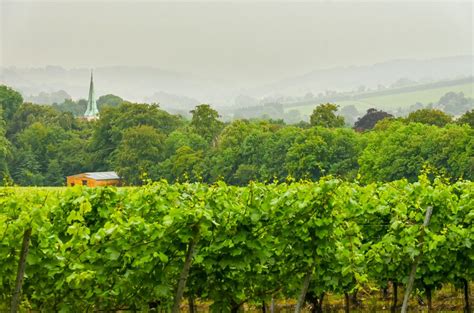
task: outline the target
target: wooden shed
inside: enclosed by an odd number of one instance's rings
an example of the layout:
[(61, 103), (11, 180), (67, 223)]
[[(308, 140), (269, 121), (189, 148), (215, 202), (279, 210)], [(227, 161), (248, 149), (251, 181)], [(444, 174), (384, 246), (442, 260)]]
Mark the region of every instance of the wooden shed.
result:
[(108, 186), (115, 186), (120, 185), (120, 178), (116, 172), (110, 171), (112, 172), (90, 172), (73, 175), (67, 177), (67, 186), (72, 186), (79, 185), (91, 187)]

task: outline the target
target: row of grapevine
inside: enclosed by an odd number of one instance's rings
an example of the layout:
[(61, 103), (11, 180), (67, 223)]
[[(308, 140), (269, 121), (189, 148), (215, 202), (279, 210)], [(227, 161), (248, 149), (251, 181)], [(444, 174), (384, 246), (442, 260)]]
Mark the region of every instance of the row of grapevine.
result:
[[(324, 294), (329, 292), (347, 295), (367, 286), (386, 287), (389, 282), (394, 285), (405, 284), (414, 260), (419, 261), (414, 286), (429, 295), (445, 283), (464, 286), (474, 278), (474, 222), (474, 186), (472, 182), (463, 181), (450, 184), (440, 179), (430, 180), (421, 176), (419, 182), (409, 183), (403, 180), (389, 183), (363, 186), (334, 179), (324, 179), (320, 181), (269, 185), (252, 183), (245, 187), (237, 187), (224, 184), (170, 184), (160, 182), (137, 188), (0, 188), (0, 302), (7, 308), (15, 297), (25, 235), (29, 241), (21, 292), (22, 306), (44, 311), (145, 310), (156, 307), (177, 312), (182, 297), (212, 302), (211, 310), (217, 312), (236, 312), (245, 303), (267, 303), (272, 298), (297, 298), (297, 306), (302, 307), (305, 301), (312, 302), (315, 312), (320, 311)], [(429, 226), (421, 227), (428, 207), (433, 212)]]

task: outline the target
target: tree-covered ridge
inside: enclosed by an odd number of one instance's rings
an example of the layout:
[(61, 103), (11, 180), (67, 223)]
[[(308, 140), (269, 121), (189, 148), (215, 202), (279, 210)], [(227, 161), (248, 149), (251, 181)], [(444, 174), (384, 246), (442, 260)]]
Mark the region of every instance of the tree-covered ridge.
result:
[(309, 123), (287, 125), (281, 120), (236, 120), (224, 123), (220, 121), (218, 112), (205, 103), (191, 111), (191, 120), (164, 111), (158, 105), (130, 103), (114, 95), (99, 97), (100, 119), (89, 123), (58, 106), (44, 106), (23, 102), (20, 94), (5, 86), (0, 86), (0, 101), (3, 114), (0, 123), (0, 177), (3, 183), (23, 185), (56, 186), (64, 185), (66, 176), (83, 172), (116, 170), (126, 184), (137, 185), (148, 179), (154, 180), (214, 182), (221, 179), (231, 184), (244, 185), (251, 181), (284, 181), (288, 179), (318, 179), (329, 174), (349, 180), (357, 178), (363, 182), (388, 181), (404, 178), (414, 181), (424, 166), (455, 180), (460, 178), (472, 179), (474, 174), (473, 130), (472, 111), (467, 112), (456, 120), (442, 112), (431, 109), (422, 109), (411, 114), (406, 118), (394, 118), (385, 112), (372, 109), (355, 123), (354, 130), (345, 126), (342, 117), (337, 115), (338, 106), (330, 103), (316, 106)]
[[(444, 284), (463, 286), (474, 278), (472, 247), (474, 236), (473, 216), (474, 198), (473, 182), (461, 181), (451, 184), (439, 177), (431, 181), (424, 175), (418, 181), (413, 183), (402, 180), (381, 184), (362, 185), (329, 178), (314, 182), (271, 184), (252, 183), (244, 187), (231, 186), (221, 182), (211, 185), (196, 183), (172, 184), (161, 182), (137, 188), (28, 188), (14, 187), (0, 188), (0, 305), (8, 307), (14, 287), (22, 248), (22, 238), (27, 234), (30, 240), (21, 299), (23, 306), (34, 310), (72, 312), (91, 310), (145, 310), (158, 307), (167, 311), (178, 304), (182, 296), (208, 302), (213, 312), (236, 312), (244, 304), (269, 304), (271, 299), (301, 299), (312, 304), (315, 312), (320, 312), (324, 293), (347, 294), (369, 288), (382, 288), (406, 284), (414, 259), (419, 262), (414, 286), (430, 300), (433, 293)], [(422, 226), (427, 210), (433, 212), (428, 227)]]

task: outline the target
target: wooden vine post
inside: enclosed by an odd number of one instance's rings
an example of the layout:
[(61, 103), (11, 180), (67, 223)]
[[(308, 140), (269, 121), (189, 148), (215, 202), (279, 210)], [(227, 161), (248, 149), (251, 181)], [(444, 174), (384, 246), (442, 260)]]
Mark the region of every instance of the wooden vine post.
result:
[(16, 278), (15, 287), (12, 296), (11, 304), (11, 308), (10, 313), (14, 313), (18, 312), (21, 296), (21, 292), (26, 266), (26, 261), (29, 249), (29, 245), (32, 229), (30, 226), (29, 228), (24, 231), (23, 239), (20, 257), (18, 265), (18, 269)]
[(191, 313), (195, 313), (195, 309), (194, 298), (191, 294), (188, 298), (188, 302), (189, 312)]
[(344, 294), (345, 301), (344, 299), (345, 306), (345, 310), (344, 308), (345, 313), (349, 313), (350, 311), (350, 298), (348, 293), (346, 291)]
[(193, 227), (193, 235), (189, 242), (184, 265), (183, 266), (178, 283), (177, 289), (172, 310), (172, 313), (178, 313), (180, 310), (180, 306), (186, 284), (193, 258), (196, 245), (199, 240), (199, 223)]
[(470, 296), (469, 283), (466, 279), (463, 279), (464, 291), (464, 303), (465, 307), (464, 308), (464, 312), (469, 313), (473, 312), (471, 310), (469, 299)]
[(395, 281), (392, 282), (393, 288), (393, 295), (392, 300), (391, 311), (392, 313), (395, 312), (398, 304), (398, 283)]
[(312, 275), (312, 267), (306, 274), (304, 280), (301, 292), (295, 309), (295, 313), (299, 313), (301, 312), (304, 305), (306, 295), (307, 291), (308, 290)]
[[(413, 262), (412, 267), (407, 284), (405, 291), (401, 312), (402, 313), (406, 313), (407, 311), (409, 298), (413, 287), (414, 281), (416, 275), (416, 271), (418, 264), (421, 259), (422, 253), (422, 249)], [(419, 243), (421, 250), (423, 246), (425, 230), (429, 224), (431, 217), (433, 208), (429, 205), (426, 212), (425, 217), (420, 236)]]

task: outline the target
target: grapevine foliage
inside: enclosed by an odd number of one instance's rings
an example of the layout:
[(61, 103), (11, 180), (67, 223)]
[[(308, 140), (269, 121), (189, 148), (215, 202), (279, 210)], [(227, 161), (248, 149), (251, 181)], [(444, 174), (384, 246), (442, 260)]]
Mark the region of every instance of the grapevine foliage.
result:
[[(351, 292), (369, 283), (384, 287), (390, 281), (402, 284), (406, 281), (411, 264), (418, 255), (423, 254), (416, 278), (416, 286), (423, 290), (433, 290), (444, 284), (473, 280), (474, 202), (472, 181), (462, 181), (451, 184), (437, 178), (432, 182), (421, 176), (418, 182), (410, 183), (404, 180), (381, 184), (361, 185), (328, 178), (319, 181), (267, 185), (254, 182), (245, 187), (230, 186), (220, 182), (213, 185), (155, 183), (139, 188), (25, 188), (9, 187), (0, 189), (0, 302), (7, 307), (15, 284), (23, 233), (31, 227), (32, 232), (22, 292), (23, 306), (42, 311), (131, 310), (146, 310), (157, 305), (167, 310), (172, 306), (190, 242), (196, 243), (185, 291), (185, 296), (211, 301), (211, 310), (218, 312), (234, 312), (245, 303), (260, 303), (274, 297), (297, 298), (305, 275), (312, 274), (307, 297), (319, 297), (326, 292), (343, 293)], [(428, 207), (434, 208), (430, 226), (422, 231), (423, 218)]]

